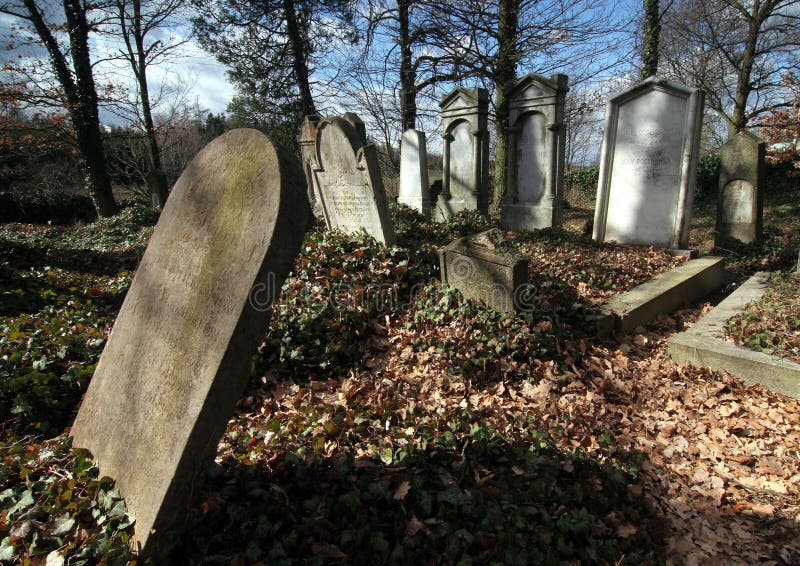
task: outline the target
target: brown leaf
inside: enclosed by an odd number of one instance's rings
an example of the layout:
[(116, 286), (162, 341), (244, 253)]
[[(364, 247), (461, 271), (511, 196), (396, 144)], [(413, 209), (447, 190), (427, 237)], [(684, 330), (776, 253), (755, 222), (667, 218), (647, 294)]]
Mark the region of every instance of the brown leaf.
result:
[(408, 493), (411, 487), (409, 481), (402, 481), (394, 493), (394, 499), (399, 501), (404, 499)]

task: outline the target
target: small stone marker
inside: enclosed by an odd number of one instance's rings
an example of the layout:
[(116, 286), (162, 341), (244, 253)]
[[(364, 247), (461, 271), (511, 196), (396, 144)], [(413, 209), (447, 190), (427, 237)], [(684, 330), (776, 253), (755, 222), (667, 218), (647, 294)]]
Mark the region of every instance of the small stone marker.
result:
[(560, 226), (561, 220), (561, 210), (566, 138), (563, 122), (568, 79), (566, 75), (558, 74), (549, 79), (540, 75), (530, 74), (517, 81), (509, 91), (509, 130), (507, 148), (507, 180), (508, 186), (501, 210), (501, 223), (507, 229), (518, 231)]
[(476, 210), (486, 214), (488, 210), (488, 174), (489, 152), (488, 115), (489, 98), (487, 89), (458, 87), (449, 94), (443, 97), (439, 105), (441, 109), (443, 145), (443, 187), (436, 204), (436, 219), (441, 220), (449, 219), (463, 210)]
[(659, 78), (653, 77), (617, 95), (609, 101), (601, 158), (593, 238), (600, 242), (615, 241), (621, 244), (652, 245), (678, 250), (687, 249), (703, 110), (704, 94), (702, 90)]
[(317, 219), (322, 220), (323, 216), (319, 197), (315, 193), (315, 189), (312, 170), (315, 153), (317, 127), (320, 120), (319, 116), (306, 116), (300, 128), (298, 139), (298, 143), (300, 147), (301, 159), (307, 183), (307, 193), (310, 206), (313, 213)]
[(163, 556), (181, 534), (193, 489), (197, 487), (201, 469), (216, 453), (217, 444), (247, 381), (251, 358), (268, 325), (272, 300), (276, 297), (302, 241), (307, 212), (303, 174), (298, 161), (256, 129), (232, 130), (208, 144), (189, 164), (172, 191), (142, 259), (88, 389), (71, 432), (75, 446), (91, 450), (103, 475), (112, 476), (136, 519), (133, 543), (146, 556)]
[(763, 195), (761, 188), (764, 177), (766, 146), (757, 136), (749, 132), (738, 132), (721, 148), (720, 157), (719, 195), (716, 227), (717, 231), (716, 244), (720, 246), (730, 240), (737, 240), (743, 243), (749, 243), (761, 238), (762, 227)]
[(431, 203), (428, 180), (426, 138), (425, 133), (417, 130), (410, 129), (403, 133), (401, 144), (400, 184), (398, 202), (406, 205), (417, 210), (427, 218), (431, 218)]
[(516, 251), (511, 243), (505, 239), (502, 232), (496, 228), (479, 234), (462, 238), (439, 250), (442, 283), (456, 287), (467, 299), (478, 300), (499, 311), (509, 312), (524, 308), (529, 300), (528, 271), (528, 260)]
[(342, 116), (321, 120), (317, 130), (315, 164), (313, 169), (315, 182), (328, 228), (353, 233), (364, 231), (378, 241), (388, 246), (394, 243), (394, 234), (381, 175), (374, 145), (365, 143), (357, 125)]

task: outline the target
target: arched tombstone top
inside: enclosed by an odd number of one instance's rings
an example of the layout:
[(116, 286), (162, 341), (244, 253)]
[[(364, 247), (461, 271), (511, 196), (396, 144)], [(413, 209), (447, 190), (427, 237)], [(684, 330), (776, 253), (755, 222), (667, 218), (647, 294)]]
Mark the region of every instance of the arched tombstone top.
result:
[(763, 176), (764, 163), (766, 152), (766, 143), (760, 140), (758, 136), (748, 131), (740, 131), (732, 136), (720, 149), (720, 187), (733, 180), (738, 179), (746, 180), (754, 186), (758, 186)]
[(188, 506), (200, 472), (213, 457), (218, 442), (247, 381), (251, 357), (266, 331), (273, 302), (302, 243), (307, 210), (302, 171), (296, 159), (255, 129), (230, 130), (207, 145), (187, 166), (169, 196), (122, 306), (72, 428), (73, 445), (91, 450), (102, 474), (113, 477), (137, 523), (132, 542), (146, 555), (163, 556), (180, 533), (188, 514)]
[(386, 246), (394, 243), (394, 234), (376, 152), (374, 144), (366, 144), (358, 126), (360, 121), (343, 117), (333, 117), (322, 120), (317, 127), (314, 179), (321, 202), (323, 214), (329, 228), (341, 230), (350, 233), (364, 231)]

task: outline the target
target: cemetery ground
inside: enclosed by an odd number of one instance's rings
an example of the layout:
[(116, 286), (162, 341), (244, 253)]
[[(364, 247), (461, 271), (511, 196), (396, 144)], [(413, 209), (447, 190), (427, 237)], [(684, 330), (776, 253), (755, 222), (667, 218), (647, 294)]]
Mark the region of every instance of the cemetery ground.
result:
[[(307, 236), (253, 365), (249, 386), (229, 424), (190, 518), (190, 528), (174, 551), (169, 563), (283, 564), (296, 562), (325, 563), (698, 563), (711, 560), (787, 564), (800, 562), (800, 402), (758, 386), (746, 388), (728, 374), (677, 366), (666, 356), (666, 339), (694, 321), (724, 294), (686, 308), (626, 335), (598, 341), (592, 330), (592, 313), (613, 294), (624, 291), (681, 262), (660, 250), (595, 244), (580, 232), (586, 209), (577, 203), (567, 213), (571, 230), (518, 234), (537, 292), (532, 312), (505, 315), (462, 300), (455, 291), (437, 286), (437, 248), (458, 237), (492, 227), (493, 221), (466, 214), (444, 224), (425, 223), (409, 209), (393, 209), (399, 246), (385, 248), (364, 237), (314, 231)], [(133, 205), (116, 217), (81, 226), (1, 225), (0, 233), (0, 561), (39, 564), (127, 563), (132, 520), (110, 478), (101, 478), (86, 452), (71, 450), (67, 433), (156, 219), (149, 209)], [(767, 195), (764, 242), (721, 251), (738, 280), (755, 271), (789, 269), (800, 239), (800, 201), (797, 195)], [(713, 246), (713, 205), (699, 205), (691, 244), (707, 252)]]

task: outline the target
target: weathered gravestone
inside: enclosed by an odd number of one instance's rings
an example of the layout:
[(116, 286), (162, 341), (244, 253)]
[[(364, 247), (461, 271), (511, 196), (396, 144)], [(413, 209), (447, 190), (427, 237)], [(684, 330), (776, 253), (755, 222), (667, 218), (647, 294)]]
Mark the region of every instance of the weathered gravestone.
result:
[(319, 197), (315, 193), (315, 189), (312, 170), (315, 153), (317, 127), (321, 118), (317, 116), (306, 116), (300, 127), (298, 138), (298, 143), (300, 148), (301, 160), (306, 178), (307, 186), (307, 194), (310, 206), (313, 213), (316, 218), (322, 220), (323, 216)]
[(272, 300), (276, 297), (302, 241), (307, 212), (303, 175), (299, 162), (257, 130), (243, 129), (228, 132), (205, 147), (186, 168), (171, 193), (134, 278), (72, 429), (75, 446), (91, 450), (102, 473), (116, 479), (119, 490), (136, 519), (133, 543), (146, 555), (163, 555), (181, 533), (189, 501), (203, 465), (212, 458), (247, 379), (251, 358), (268, 325)]
[(484, 213), (488, 212), (488, 171), (489, 157), (488, 112), (488, 90), (480, 88), (470, 89), (458, 87), (449, 94), (443, 97), (439, 105), (441, 109), (443, 145), (443, 187), (436, 204), (436, 218), (445, 221), (463, 210), (477, 210)]
[(561, 222), (561, 207), (566, 133), (563, 122), (568, 79), (566, 75), (555, 75), (549, 79), (540, 75), (529, 74), (516, 82), (508, 91), (509, 103), (509, 128), (507, 148), (507, 188), (501, 210), (501, 222), (504, 227), (518, 231), (559, 226)]
[(687, 248), (704, 101), (704, 91), (659, 78), (650, 78), (609, 100), (600, 164), (600, 172), (594, 222), (594, 239), (598, 241), (615, 241), (622, 244), (653, 245), (678, 250)]
[(764, 176), (766, 145), (755, 135), (749, 132), (738, 132), (720, 150), (719, 198), (718, 203), (716, 229), (716, 244), (721, 245), (730, 240), (737, 240), (744, 243), (749, 243), (761, 238), (762, 223), (763, 197), (761, 186)]
[(375, 148), (373, 144), (365, 144), (363, 135), (352, 121), (340, 116), (321, 120), (317, 130), (315, 164), (313, 168), (315, 182), (328, 228), (353, 233), (364, 231), (386, 246), (394, 243), (394, 234)]
[(400, 184), (398, 202), (416, 209), (428, 219), (431, 215), (431, 201), (428, 180), (426, 138), (425, 133), (417, 130), (410, 129), (403, 133), (401, 144)]
[(440, 268), (442, 282), (455, 287), (468, 299), (478, 300), (497, 310), (508, 312), (524, 308), (529, 300), (528, 269), (528, 262), (503, 235), (500, 230), (495, 229), (459, 239), (440, 250)]

